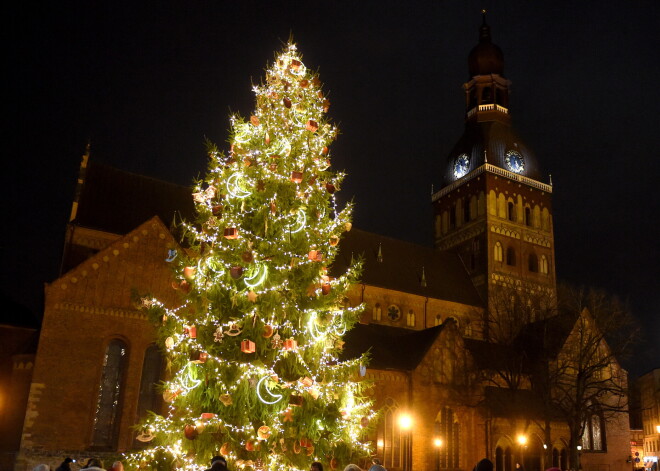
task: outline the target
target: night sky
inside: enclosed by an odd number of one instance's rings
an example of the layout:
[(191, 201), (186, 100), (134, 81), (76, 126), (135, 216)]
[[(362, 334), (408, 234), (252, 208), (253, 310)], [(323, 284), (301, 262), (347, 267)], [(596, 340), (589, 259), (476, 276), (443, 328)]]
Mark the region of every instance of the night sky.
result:
[(124, 170), (187, 185), (206, 168), (205, 136), (225, 148), (230, 111), (249, 116), (254, 104), (250, 85), (260, 81), (267, 63), (292, 34), (307, 66), (318, 69), (332, 103), (330, 115), (342, 133), (332, 147), (333, 167), (349, 173), (339, 197), (356, 200), (355, 225), (363, 229), (418, 243), (432, 244), (431, 187), (437, 191), (446, 157), (462, 133), (465, 113), (461, 85), (468, 80), (467, 55), (477, 43), (482, 7), (487, 9), (493, 40), (505, 53), (505, 76), (512, 81), (510, 110), (517, 133), (534, 150), (546, 174), (552, 174), (557, 273), (560, 280), (604, 288), (628, 301), (645, 327), (633, 372), (641, 373), (660, 366), (659, 211), (660, 87), (660, 1), (432, 1), (274, 2), (194, 0), (177, 2), (15, 2), (5, 15), (5, 45), (9, 62), (4, 75), (8, 148), (4, 148), (3, 188), (6, 212), (2, 233), (3, 297), (41, 315), (44, 283), (57, 277), (66, 221), (69, 213), (81, 155), (90, 139), (93, 159)]

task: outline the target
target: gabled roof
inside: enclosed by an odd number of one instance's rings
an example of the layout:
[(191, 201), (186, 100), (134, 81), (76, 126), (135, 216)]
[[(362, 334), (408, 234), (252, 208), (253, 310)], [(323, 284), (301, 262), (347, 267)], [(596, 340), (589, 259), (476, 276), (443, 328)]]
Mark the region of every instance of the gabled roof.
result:
[(380, 369), (406, 371), (412, 371), (418, 366), (443, 329), (443, 325), (422, 330), (413, 330), (374, 324), (357, 324), (352, 330), (348, 331), (344, 337), (345, 344), (341, 359), (351, 359), (356, 358), (368, 351), (370, 357), (369, 368)]
[(551, 358), (556, 358), (560, 352), (576, 322), (576, 318), (574, 315), (560, 314), (533, 323), (527, 324), (515, 340), (514, 345), (515, 347), (525, 351), (530, 361), (541, 360), (540, 355), (544, 355), (546, 359)]
[(194, 207), (190, 188), (127, 172), (96, 162), (89, 161), (82, 177), (84, 182), (78, 196), (79, 203), (74, 223), (80, 226), (112, 233), (124, 235), (156, 215), (168, 226), (176, 215), (194, 221)]
[(441, 252), (430, 248), (356, 229), (353, 229), (343, 235), (340, 244), (340, 250), (333, 264), (332, 272), (343, 273), (350, 264), (352, 257), (364, 257), (364, 269), (361, 279), (362, 283), (383, 288), (480, 307), (483, 303), (476, 290), (460, 258), (455, 253)]
[(464, 338), (464, 344), (470, 353), (477, 367), (484, 370), (497, 370), (506, 368), (511, 359), (520, 358), (519, 354), (515, 352), (511, 346), (469, 338)]

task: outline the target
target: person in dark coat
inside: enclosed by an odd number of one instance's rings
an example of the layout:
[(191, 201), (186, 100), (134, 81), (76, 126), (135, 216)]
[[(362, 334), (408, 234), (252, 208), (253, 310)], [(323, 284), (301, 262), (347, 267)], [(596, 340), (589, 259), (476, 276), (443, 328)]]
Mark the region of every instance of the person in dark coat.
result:
[(369, 469), (369, 471), (386, 471), (386, 470), (382, 465), (381, 461), (377, 458), (373, 458), (372, 461), (372, 465)]
[(73, 461), (70, 457), (66, 457), (62, 463), (60, 465), (55, 471), (71, 471), (71, 464)]
[(214, 456), (211, 461), (211, 467), (205, 471), (228, 471), (226, 459), (222, 456), (217, 455), (219, 456)]
[(476, 471), (493, 471), (494, 467), (492, 462), (485, 458), (478, 462), (474, 469)]
[(313, 462), (310, 467), (310, 471), (324, 471), (323, 468), (322, 464), (319, 462)]

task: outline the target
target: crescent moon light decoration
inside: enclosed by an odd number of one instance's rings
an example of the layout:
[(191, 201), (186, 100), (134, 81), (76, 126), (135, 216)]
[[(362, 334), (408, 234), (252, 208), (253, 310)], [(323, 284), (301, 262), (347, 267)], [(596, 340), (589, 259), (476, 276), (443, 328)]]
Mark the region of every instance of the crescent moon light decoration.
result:
[[(256, 389), (257, 394), (259, 398), (263, 403), (268, 404), (274, 404), (280, 401), (283, 396), (279, 394), (273, 394), (269, 389), (267, 384), (264, 384), (266, 380), (267, 380), (271, 377), (267, 375), (261, 378), (257, 384)], [(266, 397), (262, 396), (261, 390), (263, 384), (263, 389)]]
[(345, 323), (341, 322), (338, 326), (334, 326), (333, 328), (336, 334), (341, 337), (345, 334), (347, 330), (346, 325)]
[(234, 197), (239, 198), (244, 198), (250, 195), (251, 193), (245, 190), (245, 182), (239, 173), (233, 173), (227, 180), (226, 187), (229, 194)]
[(327, 334), (328, 330), (324, 331), (320, 330), (316, 322), (317, 317), (317, 313), (313, 311), (308, 324), (308, 329), (311, 335), (314, 339), (316, 341), (322, 340)]
[(267, 265), (259, 263), (256, 263), (248, 272), (248, 273), (244, 279), (245, 284), (249, 287), (253, 288), (261, 284), (265, 281), (268, 271)]
[(234, 137), (235, 142), (240, 143), (245, 143), (249, 141), (250, 134), (250, 130), (249, 125), (245, 124), (241, 124), (236, 127), (237, 128)]
[(300, 208), (296, 214), (296, 219), (294, 223), (289, 226), (289, 233), (295, 233), (300, 232), (305, 226), (307, 221), (307, 217), (305, 212), (303, 208)]
[(202, 381), (192, 378), (190, 370), (183, 378), (181, 382), (181, 386), (188, 391), (189, 391), (195, 388), (200, 385)]
[(273, 148), (273, 153), (279, 155), (288, 156), (291, 152), (291, 145), (290, 141), (284, 138), (282, 138), (275, 147), (274, 145)]

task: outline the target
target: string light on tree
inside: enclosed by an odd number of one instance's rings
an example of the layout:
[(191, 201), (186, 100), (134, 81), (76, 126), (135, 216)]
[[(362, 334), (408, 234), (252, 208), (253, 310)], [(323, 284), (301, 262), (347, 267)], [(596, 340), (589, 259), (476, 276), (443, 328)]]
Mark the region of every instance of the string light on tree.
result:
[(308, 469), (314, 460), (340, 466), (372, 452), (364, 439), (365, 425), (375, 418), (362, 378), (363, 358), (340, 362), (341, 336), (356, 323), (362, 306), (347, 306), (344, 300), (349, 286), (358, 280), (361, 266), (354, 262), (343, 275), (330, 279), (327, 271), (336, 256), (341, 235), (351, 227), (351, 204), (339, 210), (335, 196), (345, 175), (332, 171), (329, 147), (338, 132), (325, 116), (330, 105), (316, 72), (305, 66), (294, 44), (289, 43), (266, 71), (265, 81), (253, 88), (257, 103), (248, 120), (232, 115), (229, 151), (225, 153), (209, 142), (209, 172), (193, 187), (192, 196), (198, 218), (180, 224), (187, 238), (186, 250), (172, 247), (164, 257), (174, 269), (172, 286), (181, 297), (180, 307), (167, 307), (156, 299), (142, 304), (159, 328), (158, 340), (172, 373), (163, 388), (168, 407), (164, 415), (151, 415), (138, 429), (148, 447), (127, 457), (127, 464), (134, 469), (206, 469), (212, 455), (226, 455), (231, 469), (275, 471)]

